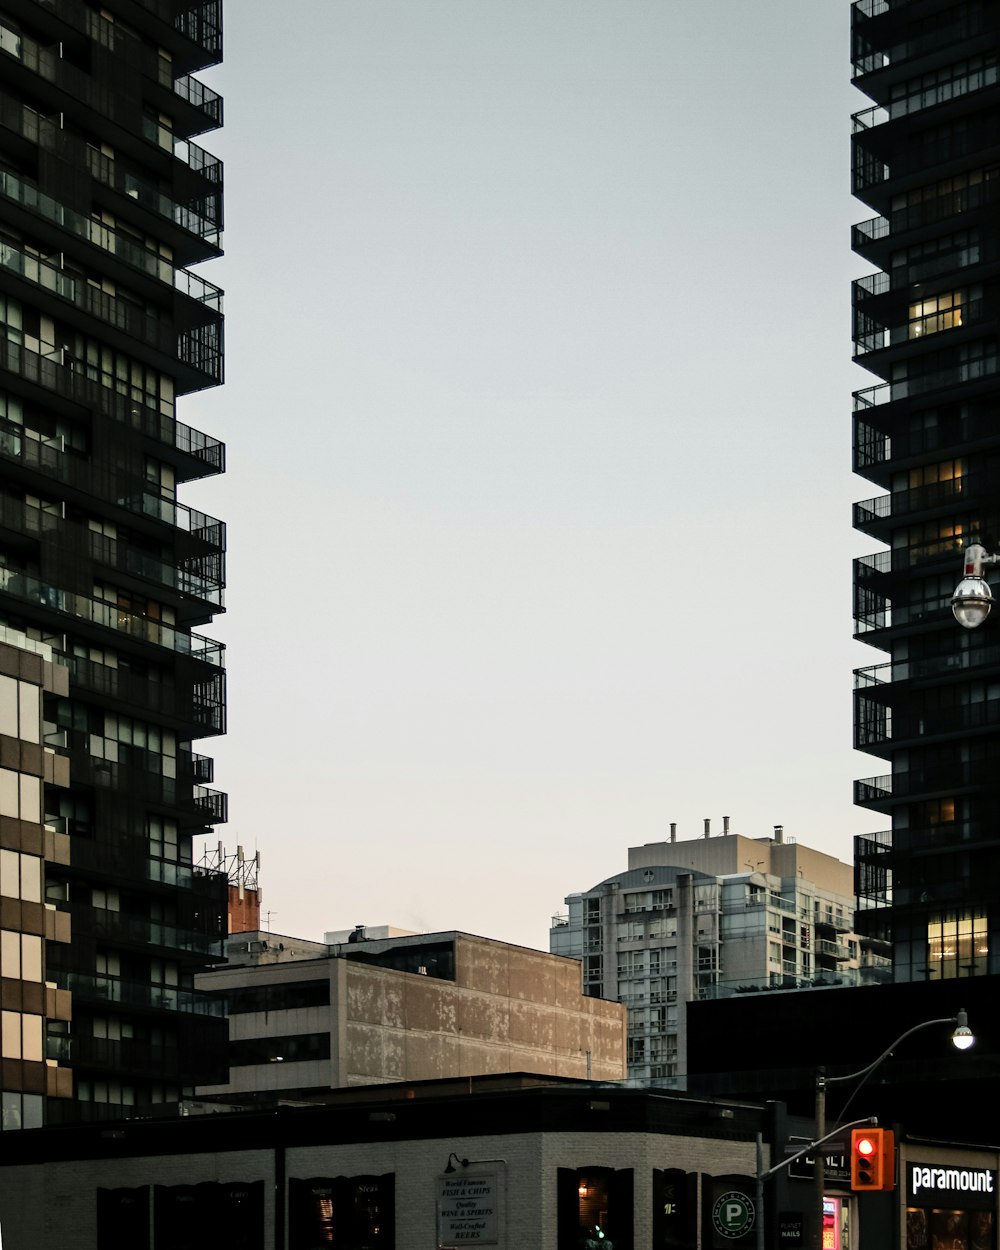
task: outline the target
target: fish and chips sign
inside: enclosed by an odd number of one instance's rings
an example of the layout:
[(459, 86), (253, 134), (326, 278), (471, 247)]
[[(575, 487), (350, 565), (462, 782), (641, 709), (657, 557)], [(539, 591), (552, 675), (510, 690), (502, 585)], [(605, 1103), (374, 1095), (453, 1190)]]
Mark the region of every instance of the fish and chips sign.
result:
[(439, 1177), (438, 1183), (437, 1218), (437, 1242), (440, 1250), (445, 1250), (472, 1245), (497, 1245), (499, 1241), (499, 1192), (496, 1173), (467, 1173), (460, 1175)]

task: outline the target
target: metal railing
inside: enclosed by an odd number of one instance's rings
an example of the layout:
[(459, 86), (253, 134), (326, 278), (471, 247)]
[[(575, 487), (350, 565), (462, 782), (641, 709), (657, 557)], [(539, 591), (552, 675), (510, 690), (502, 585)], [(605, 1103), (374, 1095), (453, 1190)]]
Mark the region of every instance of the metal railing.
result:
[(64, 590), (9, 568), (0, 568), (0, 590), (13, 598), (126, 634), (131, 637), (219, 667), (224, 663), (224, 645), (214, 640), (178, 629), (151, 618), (119, 609), (116, 605)]
[(221, 552), (225, 549), (226, 533), (225, 523), (215, 518), (167, 498), (144, 492), (139, 494), (121, 497), (116, 500), (117, 505), (133, 513), (159, 521), (194, 537)]
[(855, 503), (853, 507), (853, 528), (861, 529), (874, 522), (905, 517), (912, 513), (952, 503), (965, 492), (970, 492), (974, 484), (968, 477), (959, 476), (934, 483), (881, 495)]
[(170, 286), (182, 295), (221, 313), (223, 304), (223, 291), (187, 269), (175, 267), (156, 252), (146, 248), (131, 238), (120, 234), (111, 227), (68, 208), (10, 172), (0, 169), (0, 196), (45, 218), (99, 248), (110, 253), (127, 265)]

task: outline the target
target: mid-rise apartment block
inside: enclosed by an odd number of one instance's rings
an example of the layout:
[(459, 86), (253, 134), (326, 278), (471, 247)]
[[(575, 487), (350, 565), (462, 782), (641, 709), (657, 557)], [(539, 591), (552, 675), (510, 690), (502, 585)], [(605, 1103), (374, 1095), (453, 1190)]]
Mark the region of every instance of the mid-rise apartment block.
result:
[(853, 868), (828, 855), (784, 838), (780, 825), (771, 837), (750, 838), (727, 831), (721, 836), (703, 838), (655, 843), (628, 849), (628, 869), (566, 899), (567, 912), (552, 919), (550, 950), (582, 960), (585, 993), (622, 1002), (628, 1010), (628, 1077), (636, 1082), (671, 1085), (682, 1082), (686, 1069), (686, 1004), (694, 1000), (777, 990), (857, 984), (887, 976), (886, 949), (861, 940), (854, 931)]
[[(0, 628), (8, 638), (25, 640), (52, 668), (33, 685), (40, 691), (41, 742), (24, 754), (19, 844), (7, 824), (3, 852), (22, 857), (21, 900), (23, 933), (43, 937), (44, 1035), (38, 1038), (37, 944), (22, 942), (23, 1030), (17, 1043), (4, 970), (4, 1099), (10, 1058), (19, 1060), (25, 1082), (39, 1062), (72, 1074), (72, 1098), (61, 1079), (46, 1087), (48, 1119), (129, 1115), (176, 1102), (225, 1061), (222, 1005), (194, 991), (194, 973), (222, 950), (227, 878), (195, 869), (192, 840), (226, 817), (225, 796), (207, 788), (213, 764), (191, 744), (225, 729), (224, 648), (198, 631), (223, 607), (225, 526), (180, 500), (184, 483), (223, 471), (223, 446), (178, 418), (182, 397), (222, 381), (222, 292), (189, 267), (221, 254), (221, 164), (193, 140), (221, 123), (221, 99), (194, 75), (221, 58), (220, 0), (0, 0)], [(33, 1104), (24, 1106), (22, 1123), (38, 1121)], [(35, 910), (44, 907), (46, 930), (40, 933)], [(3, 904), (11, 914), (6, 867)]]

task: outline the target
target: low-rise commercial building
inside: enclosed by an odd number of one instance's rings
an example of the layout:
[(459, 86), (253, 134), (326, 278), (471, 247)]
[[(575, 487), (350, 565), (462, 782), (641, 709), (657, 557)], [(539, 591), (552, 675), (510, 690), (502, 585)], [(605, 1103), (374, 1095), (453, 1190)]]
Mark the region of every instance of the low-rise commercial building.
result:
[(228, 965), (199, 975), (197, 987), (225, 996), (230, 1017), (229, 1082), (199, 1088), (199, 1096), (260, 1103), (312, 1098), (345, 1086), (522, 1071), (614, 1081), (625, 1077), (625, 1012), (620, 1004), (583, 995), (578, 961), (464, 933), (402, 934), (367, 939), (358, 930), (341, 943), (325, 944), (257, 931), (230, 936), (227, 946)]

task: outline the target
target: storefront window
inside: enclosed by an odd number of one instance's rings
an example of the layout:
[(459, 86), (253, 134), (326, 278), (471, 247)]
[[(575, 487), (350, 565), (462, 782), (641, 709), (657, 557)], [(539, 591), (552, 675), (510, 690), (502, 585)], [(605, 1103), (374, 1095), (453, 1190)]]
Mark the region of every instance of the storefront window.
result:
[(288, 1187), (289, 1221), (289, 1250), (392, 1250), (394, 1243), (394, 1173), (379, 1176), (291, 1178)]
[(633, 1250), (633, 1174), (631, 1169), (615, 1169), (597, 1166), (575, 1169), (558, 1169), (559, 1250)]
[(920, 1163), (909, 1161), (906, 1166), (906, 1250), (997, 1250), (994, 1214), (999, 1177), (994, 1169), (955, 1163), (948, 1159), (937, 1158)]
[(906, 1250), (952, 1250), (956, 1247), (961, 1247), (965, 1250), (995, 1250), (994, 1220), (992, 1211), (973, 1211), (913, 1208), (908, 1208), (906, 1220)]

